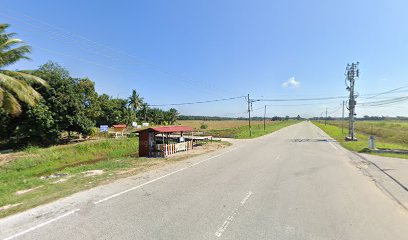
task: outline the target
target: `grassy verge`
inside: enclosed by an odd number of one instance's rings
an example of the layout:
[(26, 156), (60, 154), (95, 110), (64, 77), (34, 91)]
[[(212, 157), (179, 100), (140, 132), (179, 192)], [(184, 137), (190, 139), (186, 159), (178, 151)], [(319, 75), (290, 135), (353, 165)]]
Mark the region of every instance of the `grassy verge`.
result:
[(291, 120), (287, 121), (282, 121), (270, 122), (266, 124), (266, 126), (265, 131), (263, 124), (258, 124), (252, 125), (251, 130), (252, 128), (252, 136), (249, 135), (249, 131), (247, 125), (237, 127), (218, 129), (207, 130), (206, 133), (211, 135), (215, 137), (223, 137), (241, 139), (255, 138), (261, 136), (271, 133), (280, 129), (294, 124), (299, 122), (300, 121)]
[[(110, 182), (116, 179), (135, 174), (165, 164), (191, 157), (217, 149), (219, 146), (224, 147), (225, 143), (208, 143), (201, 152), (192, 151), (191, 154), (166, 159), (160, 158), (138, 158), (138, 138), (123, 138), (121, 139), (109, 139), (92, 141), (75, 144), (45, 148), (29, 148), (22, 152), (8, 154), (15, 159), (0, 162), (0, 218), (70, 195), (76, 192), (94, 187), (98, 185)], [(0, 156), (4, 161), (6, 155)], [(58, 174), (62, 177), (53, 178)], [(4, 206), (11, 207), (4, 210)]]
[[(334, 125), (329, 124), (325, 125), (317, 122), (312, 122), (320, 128), (330, 136), (340, 143), (345, 148), (352, 151), (368, 153), (376, 155), (387, 156), (392, 157), (403, 158), (408, 159), (408, 155), (399, 154), (379, 153), (370, 152), (368, 149), (368, 141), (369, 135), (357, 132), (356, 137), (359, 141), (348, 142), (343, 139), (347, 136), (347, 129), (344, 129), (343, 133), (341, 127)], [(376, 148), (402, 149), (407, 149), (407, 145), (388, 141), (381, 138), (376, 139)]]

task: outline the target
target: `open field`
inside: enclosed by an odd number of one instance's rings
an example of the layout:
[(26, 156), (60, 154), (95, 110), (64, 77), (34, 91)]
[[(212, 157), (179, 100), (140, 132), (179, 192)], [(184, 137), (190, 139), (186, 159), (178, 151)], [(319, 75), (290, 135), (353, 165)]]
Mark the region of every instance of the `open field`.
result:
[[(180, 124), (189, 126), (194, 127), (197, 131), (201, 131), (209, 135), (216, 137), (221, 137), (242, 139), (259, 137), (266, 134), (271, 133), (284, 127), (300, 122), (295, 120), (283, 121), (276, 121), (272, 122), (267, 120), (265, 132), (263, 126), (263, 121), (251, 121), (252, 129), (252, 135), (250, 138), (248, 127), (248, 121), (239, 120), (213, 121), (189, 120), (185, 120), (183, 121), (179, 121)], [(199, 129), (202, 123), (207, 125), (209, 127), (206, 129)]]
[[(190, 126), (194, 128), (198, 131), (209, 130), (219, 129), (234, 128), (244, 126), (248, 126), (248, 121), (246, 120), (211, 120), (207, 121), (201, 120), (178, 120), (180, 121), (176, 121), (182, 125)], [(252, 121), (251, 123), (254, 125), (263, 124), (263, 121)], [(202, 123), (206, 124), (209, 127), (206, 129), (200, 129), (200, 127)]]
[[(407, 130), (408, 130), (406, 122), (389, 121), (391, 122), (384, 121), (382, 122), (366, 122), (362, 121), (356, 123), (356, 137), (359, 141), (349, 142), (344, 141), (345, 136), (348, 134), (347, 123), (344, 123), (344, 130), (342, 133), (341, 121), (328, 121), (327, 124), (315, 122), (314, 123), (329, 135), (338, 141), (343, 146), (347, 149), (358, 152), (367, 152), (369, 135), (372, 133), (376, 136), (376, 148), (403, 149), (408, 149), (407, 136)], [(408, 158), (408, 155), (394, 154), (372, 153), (372, 154), (395, 157), (402, 158)], [(373, 129), (371, 133), (371, 128)]]
[[(371, 135), (375, 136), (378, 141), (386, 143), (392, 143), (405, 145), (408, 149), (408, 121), (356, 121), (355, 126), (355, 130), (360, 133), (367, 135)], [(327, 124), (334, 125), (339, 127), (343, 126), (342, 125), (341, 121), (328, 121)], [(344, 121), (344, 131), (347, 132), (348, 122)]]
[(166, 159), (162, 158), (138, 158), (138, 138), (121, 138), (89, 141), (75, 144), (55, 146), (46, 148), (31, 147), (19, 152), (6, 154), (0, 154), (0, 218), (30, 208), (49, 202), (68, 195), (106, 183), (119, 178), (131, 175), (162, 165), (214, 150), (218, 147), (223, 147), (225, 143), (216, 142), (207, 144), (188, 153)]

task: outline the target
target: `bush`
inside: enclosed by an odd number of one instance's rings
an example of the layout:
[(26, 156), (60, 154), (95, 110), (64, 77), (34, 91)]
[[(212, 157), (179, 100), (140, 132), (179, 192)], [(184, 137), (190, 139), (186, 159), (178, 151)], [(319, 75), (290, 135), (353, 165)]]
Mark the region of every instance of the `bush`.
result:
[(208, 125), (203, 122), (202, 122), (200, 126), (200, 129), (207, 129), (208, 127)]

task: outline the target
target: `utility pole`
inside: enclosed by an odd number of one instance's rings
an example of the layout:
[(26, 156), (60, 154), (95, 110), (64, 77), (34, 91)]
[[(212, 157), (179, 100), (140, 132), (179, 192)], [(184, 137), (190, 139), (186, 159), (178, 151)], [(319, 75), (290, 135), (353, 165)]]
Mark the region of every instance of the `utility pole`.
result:
[(325, 125), (327, 125), (327, 106), (326, 108), (326, 114), (325, 121)]
[(355, 81), (359, 76), (359, 70), (358, 68), (359, 62), (356, 63), (348, 64), (346, 68), (346, 80), (345, 82), (347, 87), (345, 88), (350, 92), (349, 97), (348, 103), (349, 117), (349, 132), (348, 137), (345, 138), (346, 141), (356, 141), (354, 130), (355, 116), (356, 115), (355, 110), (356, 100), (355, 100), (358, 96), (358, 94), (355, 94), (354, 90), (355, 86)]
[(264, 131), (266, 131), (266, 109), (267, 105), (265, 105), (264, 112)]
[(249, 121), (249, 135), (252, 136), (251, 125), (251, 116), (250, 111), (251, 113), (251, 107), (252, 103), (250, 99), (250, 95), (248, 93), (248, 99), (247, 97), (248, 103), (248, 111), (249, 119), (248, 117)]
[(342, 105), (343, 103), (342, 112), (342, 135), (344, 132), (344, 110), (345, 102), (343, 99)]

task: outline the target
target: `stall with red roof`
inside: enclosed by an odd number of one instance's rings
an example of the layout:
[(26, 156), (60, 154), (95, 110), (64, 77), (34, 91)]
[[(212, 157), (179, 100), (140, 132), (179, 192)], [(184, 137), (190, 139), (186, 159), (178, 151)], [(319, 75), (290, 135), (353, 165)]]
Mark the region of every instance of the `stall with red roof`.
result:
[(154, 127), (146, 129), (139, 131), (139, 156), (144, 157), (166, 157), (169, 155), (177, 153), (177, 152), (186, 151), (193, 149), (193, 139), (187, 141), (182, 134), (188, 133), (192, 133), (194, 129), (192, 127), (184, 126), (162, 126), (160, 127)]

